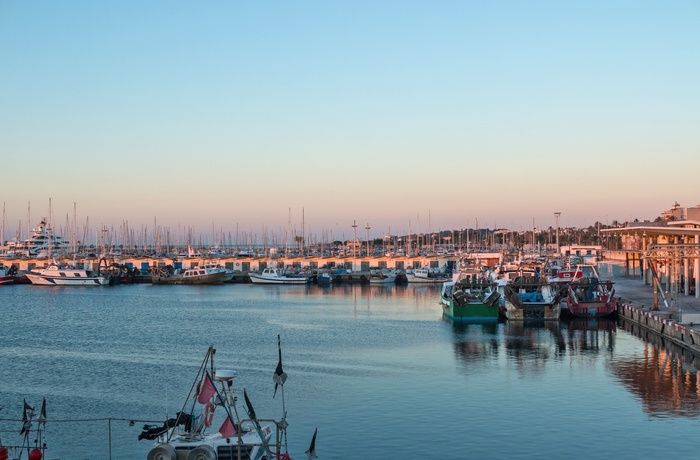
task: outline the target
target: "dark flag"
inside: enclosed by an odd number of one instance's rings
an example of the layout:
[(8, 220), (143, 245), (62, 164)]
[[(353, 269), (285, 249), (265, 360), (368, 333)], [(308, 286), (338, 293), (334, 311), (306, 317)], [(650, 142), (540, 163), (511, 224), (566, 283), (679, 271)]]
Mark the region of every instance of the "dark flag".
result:
[(280, 337), (278, 334), (278, 352), (279, 358), (277, 367), (273, 376), (273, 380), (275, 383), (275, 387), (273, 396), (273, 400), (276, 395), (278, 385), (284, 385), (287, 378), (287, 374), (283, 371), (282, 366), (282, 359), (281, 350)]
[(253, 407), (248, 397), (246, 390), (244, 388), (244, 397), (249, 417), (253, 420), (256, 420), (256, 415)]
[(38, 417), (38, 422), (41, 423), (46, 424), (46, 399), (44, 398), (43, 400), (39, 418)]
[(317, 427), (314, 432), (310, 446), (306, 453), (308, 460), (312, 460), (317, 458), (317, 455), (315, 450), (315, 446), (317, 431)]
[(32, 424), (31, 423), (31, 419), (34, 414), (34, 409), (26, 403), (26, 400), (24, 400), (23, 415), (23, 423), (22, 428), (20, 434), (26, 436), (31, 429)]
[(24, 403), (24, 411), (25, 411), (28, 418), (31, 419), (35, 415), (35, 411), (33, 407), (29, 406), (25, 398)]

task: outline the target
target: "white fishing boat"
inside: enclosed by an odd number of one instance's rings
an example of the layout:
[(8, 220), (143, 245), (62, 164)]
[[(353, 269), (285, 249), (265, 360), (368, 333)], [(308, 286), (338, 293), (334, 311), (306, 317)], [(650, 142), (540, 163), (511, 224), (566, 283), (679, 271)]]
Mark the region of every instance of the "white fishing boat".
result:
[(405, 272), (408, 283), (438, 284), (440, 284), (452, 280), (445, 272), (424, 267)]
[(371, 270), (370, 275), (369, 281), (370, 285), (390, 285), (396, 283), (397, 274), (393, 271), (383, 270)]
[(279, 269), (275, 268), (266, 268), (260, 273), (255, 273), (253, 272), (249, 273), (249, 277), (254, 284), (306, 284), (310, 282), (310, 277), (302, 275), (288, 275), (284, 273)]
[[(237, 392), (241, 390), (234, 388), (235, 371), (229, 370), (217, 370), (214, 365), (215, 348), (210, 347), (194, 381), (181, 411), (162, 425), (145, 425), (139, 439), (155, 440), (156, 444), (147, 455), (147, 460), (179, 460), (183, 459), (218, 460), (291, 458), (287, 448), (287, 426), (284, 396), (284, 385), (288, 375), (282, 370), (281, 349), (278, 336), (279, 361), (273, 377), (276, 395), (278, 386), (281, 390), (282, 416), (280, 420), (258, 418), (247, 392), (243, 389), (246, 417), (241, 417), (237, 405)], [(315, 432), (307, 454), (308, 458), (315, 458)]]
[(33, 285), (58, 286), (100, 286), (109, 284), (110, 277), (99, 273), (95, 273), (91, 270), (82, 268), (78, 268), (65, 264), (59, 264), (54, 262), (46, 268), (40, 269), (35, 269), (27, 273), (27, 277)]
[(221, 281), (225, 283), (232, 281), (235, 275), (234, 270), (226, 268), (215, 262), (208, 261), (203, 264), (206, 268), (214, 271), (221, 272), (224, 274)]

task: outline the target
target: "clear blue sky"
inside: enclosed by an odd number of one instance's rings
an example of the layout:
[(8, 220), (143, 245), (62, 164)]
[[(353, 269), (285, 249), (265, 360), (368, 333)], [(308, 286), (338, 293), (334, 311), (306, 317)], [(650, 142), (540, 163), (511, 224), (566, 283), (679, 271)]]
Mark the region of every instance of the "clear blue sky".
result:
[(75, 202), (80, 222), (141, 225), (194, 226), (199, 229), (286, 229), (290, 219), (299, 228), (303, 214), (312, 231), (351, 235), (353, 219), (376, 235), (407, 231), (472, 227), (506, 227), (517, 230), (554, 226), (554, 211), (561, 211), (561, 226), (654, 218), (677, 201), (684, 206), (700, 205), (700, 1), (257, 1), (0, 1), (0, 193), (10, 230), (26, 219), (30, 202), (34, 224), (48, 212), (49, 197), (57, 220), (72, 214)]

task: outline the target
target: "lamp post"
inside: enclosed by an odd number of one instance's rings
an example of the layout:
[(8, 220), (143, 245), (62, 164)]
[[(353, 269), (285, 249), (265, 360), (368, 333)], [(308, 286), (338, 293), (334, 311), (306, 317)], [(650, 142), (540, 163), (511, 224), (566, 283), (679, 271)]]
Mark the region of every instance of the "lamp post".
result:
[(554, 215), (555, 215), (556, 229), (556, 247), (557, 255), (559, 252), (559, 218), (561, 214), (561, 212), (555, 212)]
[(369, 245), (369, 230), (370, 228), (368, 223), (367, 223), (365, 228), (366, 230), (366, 246), (367, 256), (369, 259), (370, 254)]
[(354, 230), (353, 237), (353, 266), (352, 270), (354, 271), (355, 270), (356, 258), (356, 246), (357, 248), (356, 241), (357, 243), (356, 229), (357, 227), (355, 219), (353, 222), (353, 232)]

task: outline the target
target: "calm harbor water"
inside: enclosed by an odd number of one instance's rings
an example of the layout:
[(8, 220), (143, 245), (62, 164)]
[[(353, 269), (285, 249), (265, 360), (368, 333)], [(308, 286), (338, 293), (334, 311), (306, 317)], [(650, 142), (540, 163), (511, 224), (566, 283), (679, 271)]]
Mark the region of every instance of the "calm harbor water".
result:
[[(209, 344), (217, 347), (216, 366), (238, 371), (237, 388), (246, 388), (259, 415), (280, 417), (280, 398), (272, 400), (277, 334), (281, 336), (285, 371), (290, 375), (285, 387), (291, 453), (296, 460), (304, 459), (314, 428), (318, 427), (317, 452), (321, 459), (370, 458), (654, 458), (670, 455), (695, 459), (700, 422), (700, 386), (697, 372), (680, 353), (642, 340), (621, 323), (597, 321), (524, 324), (456, 325), (441, 319), (438, 287), (316, 286), (168, 286), (136, 285), (99, 288), (53, 288), (30, 286), (0, 287), (0, 419), (21, 419), (23, 398), (38, 410), (43, 397), (48, 398), (47, 459), (145, 459), (153, 443), (137, 440), (143, 421), (130, 426), (129, 420), (162, 420), (180, 410)], [(19, 442), (20, 423), (2, 420), (0, 434), (3, 444)]]

